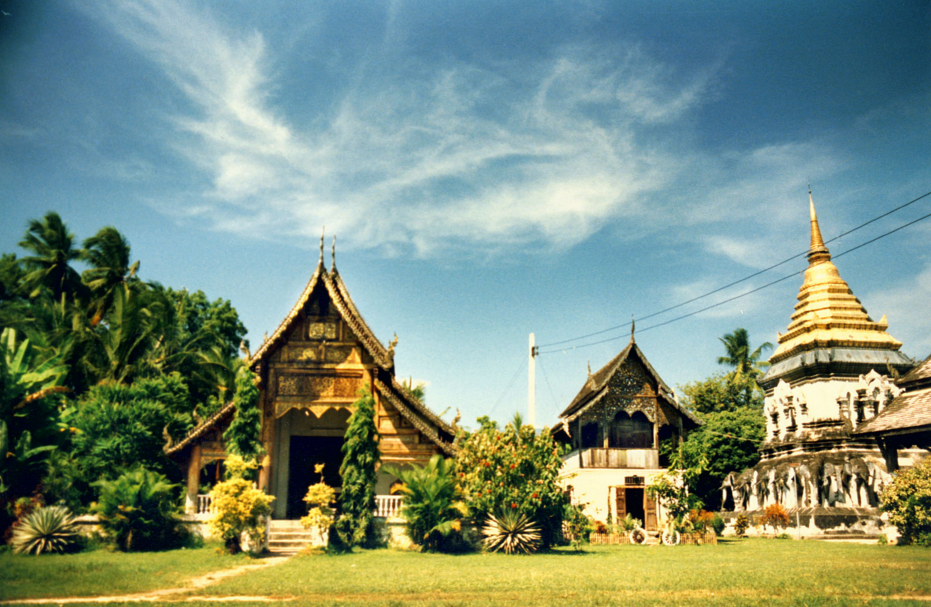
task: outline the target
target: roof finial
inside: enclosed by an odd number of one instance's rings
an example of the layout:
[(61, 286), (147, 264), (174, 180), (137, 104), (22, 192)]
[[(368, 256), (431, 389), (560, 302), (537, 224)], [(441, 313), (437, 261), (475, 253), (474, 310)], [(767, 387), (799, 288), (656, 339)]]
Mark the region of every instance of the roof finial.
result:
[(587, 363), (588, 375), (589, 378), (591, 378), (592, 374), (590, 364), (590, 358)]
[(334, 234), (332, 242), (332, 259), (331, 270), (335, 270), (336, 268), (335, 251), (336, 240), (336, 236)]
[(323, 265), (324, 253), (325, 224), (322, 228), (320, 243), (320, 252), (318, 265)]
[(807, 255), (810, 264), (823, 261), (828, 261), (831, 259), (829, 251), (825, 245), (820, 229), (816, 213), (810, 186), (809, 184), (810, 215), (811, 227), (811, 234), (810, 249)]
[(631, 343), (635, 342), (635, 336), (634, 338), (635, 330), (635, 320), (633, 315), (632, 314), (631, 333)]

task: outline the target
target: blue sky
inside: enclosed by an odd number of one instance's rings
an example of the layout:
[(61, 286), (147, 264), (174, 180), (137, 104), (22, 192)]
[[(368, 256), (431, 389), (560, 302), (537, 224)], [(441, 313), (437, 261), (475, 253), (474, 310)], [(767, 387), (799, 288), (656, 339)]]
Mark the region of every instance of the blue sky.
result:
[[(104, 225), (114, 225), (129, 238), (143, 278), (232, 300), (249, 329), (254, 349), (289, 311), (315, 266), (321, 225), (337, 237), (337, 264), (360, 309), (383, 342), (398, 334), (397, 373), (427, 382), (428, 403), (438, 411), (460, 408), (467, 422), (484, 413), (503, 420), (526, 406), (526, 370), (521, 370), (530, 331), (542, 345), (621, 325), (613, 342), (545, 353), (537, 366), (538, 421), (551, 424), (585, 381), (587, 363), (598, 369), (627, 343), (630, 316), (643, 317), (806, 250), (808, 237), (807, 183), (810, 179), (826, 239), (931, 190), (931, 3), (922, 2), (305, 2), (0, 2), (0, 252), (16, 251), (27, 221), (55, 209), (82, 240)], [(842, 275), (875, 319), (888, 314), (891, 332), (913, 358), (931, 352), (931, 220), (836, 260)], [(719, 336), (743, 325), (754, 342), (771, 341), (787, 326), (801, 277), (655, 330), (647, 327), (676, 313), (638, 322), (638, 343), (667, 383), (677, 386), (718, 371)], [(835, 254), (931, 211), (931, 197), (830, 245)], [(676, 312), (685, 313), (805, 267), (798, 261)]]

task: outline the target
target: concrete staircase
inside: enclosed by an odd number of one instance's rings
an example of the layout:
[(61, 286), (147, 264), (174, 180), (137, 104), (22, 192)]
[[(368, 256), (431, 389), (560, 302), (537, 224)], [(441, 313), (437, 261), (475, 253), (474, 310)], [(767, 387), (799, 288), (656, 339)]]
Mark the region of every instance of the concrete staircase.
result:
[(323, 545), (316, 532), (305, 528), (296, 520), (272, 520), (269, 525), (268, 534), (269, 543), (268, 547), (270, 552), (278, 554), (294, 554), (308, 546)]

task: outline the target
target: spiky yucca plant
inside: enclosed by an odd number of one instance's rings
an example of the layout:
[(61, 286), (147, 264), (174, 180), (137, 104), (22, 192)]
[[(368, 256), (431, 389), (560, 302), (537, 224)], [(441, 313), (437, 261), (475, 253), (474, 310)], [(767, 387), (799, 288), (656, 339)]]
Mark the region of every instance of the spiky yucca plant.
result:
[(28, 553), (41, 554), (45, 552), (63, 552), (76, 542), (78, 538), (78, 530), (73, 516), (67, 508), (58, 506), (51, 506), (36, 509), (15, 526), (12, 541), (14, 553)]
[(495, 552), (502, 550), (508, 554), (519, 553), (530, 554), (538, 549), (541, 537), (540, 530), (531, 518), (525, 514), (521, 514), (516, 510), (507, 510), (496, 516), (490, 514), (482, 531), (485, 537), (484, 542), (486, 549)]

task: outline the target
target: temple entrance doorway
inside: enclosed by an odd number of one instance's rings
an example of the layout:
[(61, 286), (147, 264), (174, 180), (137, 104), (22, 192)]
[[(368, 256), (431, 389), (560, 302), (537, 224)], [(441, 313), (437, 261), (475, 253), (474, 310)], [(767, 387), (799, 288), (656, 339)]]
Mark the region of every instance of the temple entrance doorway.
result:
[(615, 487), (615, 494), (616, 498), (615, 509), (617, 520), (622, 520), (628, 513), (634, 518), (640, 520), (643, 527), (648, 531), (654, 531), (657, 527), (657, 520), (656, 503), (646, 495), (645, 487), (642, 478), (634, 477), (628, 477), (628, 481), (633, 485)]
[(644, 522), (644, 490), (642, 487), (632, 488), (628, 487), (623, 489), (625, 495), (626, 511), (623, 516), (629, 513), (632, 517), (640, 520), (642, 525)]
[(320, 481), (320, 476), (313, 471), (316, 464), (324, 464), (324, 482), (338, 490), (342, 486), (339, 471), (342, 461), (342, 446), (344, 441), (342, 437), (298, 436), (290, 436), (290, 445), (289, 468), (286, 517), (294, 521), (307, 514), (307, 505), (303, 500), (309, 486)]

